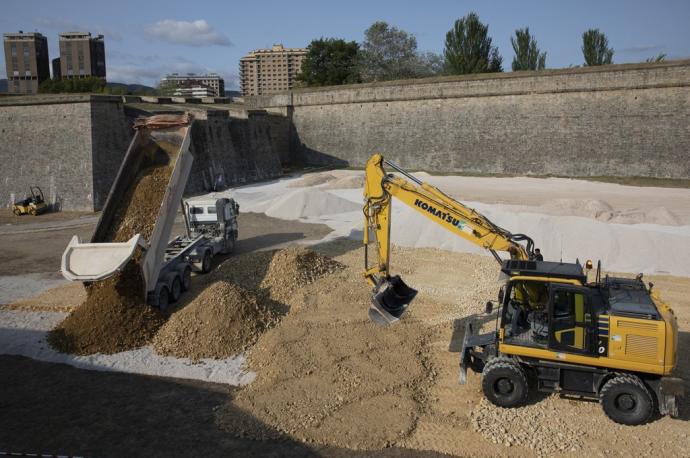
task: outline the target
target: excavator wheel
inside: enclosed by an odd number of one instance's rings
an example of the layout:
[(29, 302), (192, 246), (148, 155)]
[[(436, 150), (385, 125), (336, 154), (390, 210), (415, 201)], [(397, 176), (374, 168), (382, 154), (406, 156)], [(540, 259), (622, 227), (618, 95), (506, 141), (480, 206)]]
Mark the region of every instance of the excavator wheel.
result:
[(491, 403), (500, 407), (518, 407), (526, 402), (529, 390), (527, 378), (525, 372), (519, 364), (510, 358), (502, 357), (498, 357), (489, 360), (485, 365), (482, 372), (482, 389), (485, 396)]
[(600, 392), (600, 403), (606, 415), (612, 420), (617, 423), (627, 425), (638, 425), (646, 423), (651, 417), (654, 410), (654, 402), (651, 394), (639, 377), (629, 374), (619, 374), (607, 381), (604, 385)]

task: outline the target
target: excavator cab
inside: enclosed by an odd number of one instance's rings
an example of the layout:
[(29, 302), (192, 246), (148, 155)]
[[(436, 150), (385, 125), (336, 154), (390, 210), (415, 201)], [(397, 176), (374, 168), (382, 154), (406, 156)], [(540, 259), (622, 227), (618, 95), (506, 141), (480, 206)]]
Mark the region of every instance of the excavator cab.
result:
[(388, 278), (382, 279), (375, 288), (369, 311), (369, 318), (376, 323), (380, 325), (388, 325), (397, 322), (407, 309), (412, 300), (414, 299), (418, 291), (408, 286), (398, 275)]

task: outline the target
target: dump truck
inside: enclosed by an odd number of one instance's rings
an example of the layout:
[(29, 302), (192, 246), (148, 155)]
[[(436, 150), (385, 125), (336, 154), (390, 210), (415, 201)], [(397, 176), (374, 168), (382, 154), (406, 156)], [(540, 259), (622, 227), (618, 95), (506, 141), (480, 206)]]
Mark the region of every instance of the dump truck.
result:
[[(144, 287), (142, 298), (150, 304), (164, 310), (190, 288), (192, 271), (206, 273), (211, 269), (213, 256), (220, 253), (224, 254), (232, 252), (238, 236), (237, 216), (240, 206), (232, 199), (224, 198), (213, 200), (183, 202), (182, 198), (194, 158), (189, 149), (193, 117), (186, 115), (160, 115), (139, 119), (135, 125), (136, 132), (113, 184), (90, 242), (86, 243), (74, 236), (63, 253), (61, 269), (63, 276), (70, 281), (94, 282), (104, 280), (119, 272), (140, 252), (140, 264)], [(125, 197), (134, 184), (140, 171), (155, 161), (160, 161), (160, 147), (167, 151), (162, 160), (172, 169), (161, 204), (155, 217), (155, 224), (148, 240), (139, 232), (124, 242), (111, 241), (113, 227), (129, 203)], [(171, 233), (180, 204), (185, 225), (185, 233), (171, 238)]]
[[(679, 400), (684, 394), (684, 381), (672, 375), (678, 360), (678, 324), (672, 308), (664, 302), (651, 283), (646, 285), (641, 274), (634, 279), (602, 276), (601, 263), (593, 273), (593, 262), (554, 262), (538, 260), (532, 239), (524, 234), (515, 234), (495, 224), (483, 215), (446, 195), (436, 187), (424, 182), (378, 154), (371, 157), (366, 166), (364, 214), (365, 278), (373, 288), (369, 317), (377, 324), (389, 325), (398, 322), (418, 293), (390, 271), (391, 211), (394, 197), (454, 234), (489, 251), (498, 262), (502, 284), (497, 296), (498, 307), (493, 331), (481, 334), (476, 333), (471, 320), (467, 320), (460, 357), (459, 382), (465, 383), (468, 368), (480, 373), (483, 393), (490, 402), (501, 407), (516, 407), (525, 404), (530, 388), (529, 379), (536, 380), (536, 390), (599, 400), (605, 414), (616, 423), (635, 425), (647, 422), (656, 410), (662, 415), (677, 416)], [(373, 243), (376, 251), (376, 263), (369, 264), (369, 248)], [(493, 302), (487, 302), (485, 316), (491, 316), (494, 308)], [(383, 166), (390, 167), (402, 177), (387, 172)], [(508, 253), (509, 259), (501, 259), (499, 252)]]

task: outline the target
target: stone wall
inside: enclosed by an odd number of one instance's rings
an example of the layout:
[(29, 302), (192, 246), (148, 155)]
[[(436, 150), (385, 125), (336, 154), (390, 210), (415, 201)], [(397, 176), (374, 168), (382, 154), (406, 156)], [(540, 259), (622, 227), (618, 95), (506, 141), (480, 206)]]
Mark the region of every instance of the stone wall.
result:
[(0, 195), (2, 207), (10, 206), (13, 200), (23, 199), (28, 193), (30, 184), (38, 186), (43, 190), (46, 200), (57, 207), (81, 210), (93, 209), (94, 190), (92, 176), (92, 133), (91, 105), (88, 97), (50, 98), (46, 99), (18, 98), (2, 99), (0, 110), (0, 130), (2, 137), (0, 144)]
[(198, 193), (281, 176), (282, 170), (279, 154), (274, 150), (271, 140), (270, 125), (265, 115), (251, 113), (245, 118), (230, 117), (226, 111), (213, 111), (195, 112), (195, 122), (192, 132), (192, 141), (191, 150), (195, 157), (192, 172), (186, 189), (186, 193)]
[[(0, 145), (0, 207), (9, 207), (13, 201), (26, 197), (30, 185), (38, 185), (43, 189), (47, 201), (56, 208), (87, 211), (100, 210), (104, 204), (133, 135), (132, 118), (147, 113), (122, 102), (124, 98), (112, 96), (70, 95), (56, 96), (9, 97), (0, 100), (0, 130), (2, 134)], [(280, 176), (282, 172), (281, 156), (289, 156), (289, 119), (262, 111), (242, 111), (237, 118), (229, 113), (238, 114), (236, 109), (198, 106), (163, 107), (161, 111), (192, 111), (196, 120), (192, 133), (191, 151), (196, 156), (186, 193), (197, 193)]]
[(636, 176), (690, 179), (690, 60), (654, 64), (611, 65), (601, 67), (437, 78), (301, 90), (249, 100), (249, 104), (271, 110), (289, 108), (293, 125), (291, 143), (292, 160), (303, 163), (362, 167), (373, 152), (380, 152), (406, 168), (442, 172), (459, 172), (481, 174), (517, 174), (570, 176)]

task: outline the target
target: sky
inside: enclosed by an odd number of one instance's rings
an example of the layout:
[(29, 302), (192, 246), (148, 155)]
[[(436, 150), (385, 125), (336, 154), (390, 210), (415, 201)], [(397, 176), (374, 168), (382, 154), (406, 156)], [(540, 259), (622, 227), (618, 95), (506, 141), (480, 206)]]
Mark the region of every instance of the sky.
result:
[[(446, 33), (457, 19), (474, 10), (489, 27), (489, 34), (503, 57), (504, 69), (509, 71), (513, 53), (509, 39), (516, 29), (528, 26), (542, 51), (547, 51), (546, 68), (559, 68), (582, 64), (581, 33), (590, 28), (598, 28), (607, 35), (611, 47), (615, 50), (614, 63), (639, 62), (662, 53), (669, 59), (690, 58), (690, 0), (567, 1), (549, 0), (493, 1), (435, 0), (417, 1), (395, 0), (351, 0), (340, 2), (291, 0), (195, 1), (68, 0), (56, 1), (22, 0), (2, 0), (1, 32), (36, 31), (48, 36), (50, 58), (59, 57), (57, 40), (60, 32), (79, 30), (105, 35), (107, 79), (112, 82), (137, 83), (155, 86), (166, 73), (215, 72), (224, 76), (227, 90), (237, 89), (239, 59), (253, 49), (270, 47), (273, 43), (282, 43), (287, 47), (306, 47), (313, 38), (333, 37), (362, 42), (364, 32), (373, 22), (381, 20), (416, 35), (420, 51), (442, 52)], [(4, 64), (0, 70), (0, 78), (6, 77)]]

